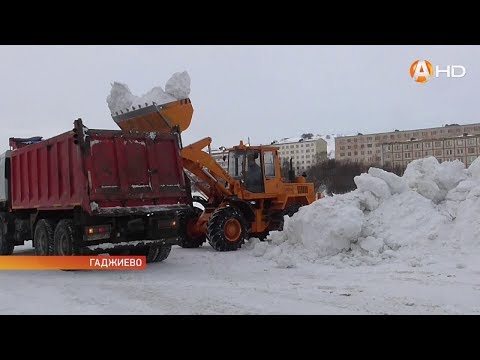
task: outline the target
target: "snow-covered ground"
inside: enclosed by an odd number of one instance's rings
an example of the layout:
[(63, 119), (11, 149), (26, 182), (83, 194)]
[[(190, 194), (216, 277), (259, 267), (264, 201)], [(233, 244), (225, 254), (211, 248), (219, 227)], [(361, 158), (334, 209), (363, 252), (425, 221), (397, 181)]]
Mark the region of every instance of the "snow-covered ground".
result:
[[(0, 271), (0, 314), (7, 314), (475, 314), (480, 312), (480, 265), (476, 256), (466, 256), (461, 260), (465, 267), (459, 268), (456, 259), (448, 259), (444, 262), (416, 268), (403, 263), (369, 266), (348, 266), (340, 267), (324, 264), (304, 264), (295, 268), (278, 268), (274, 262), (253, 256), (247, 248), (235, 252), (223, 253), (215, 252), (208, 244), (198, 249), (185, 249), (174, 247), (168, 259), (161, 263), (152, 264), (144, 271), (81, 271), (75, 272), (53, 271)], [(17, 250), (15, 254), (24, 255), (32, 252), (28, 245)]]
[[(74, 272), (52, 271), (0, 271), (0, 313), (9, 314), (242, 314), (479, 314), (480, 308), (480, 157), (467, 169), (458, 161), (439, 164), (434, 157), (411, 162), (402, 178), (372, 167), (368, 173), (355, 178), (358, 189), (347, 194), (324, 198), (302, 208), (291, 218), (286, 218), (283, 232), (273, 232), (265, 243), (253, 238), (237, 252), (216, 252), (206, 244), (198, 249), (173, 248), (170, 256), (162, 263), (150, 264), (145, 271), (82, 271)], [(28, 244), (16, 249), (15, 255), (32, 253)]]

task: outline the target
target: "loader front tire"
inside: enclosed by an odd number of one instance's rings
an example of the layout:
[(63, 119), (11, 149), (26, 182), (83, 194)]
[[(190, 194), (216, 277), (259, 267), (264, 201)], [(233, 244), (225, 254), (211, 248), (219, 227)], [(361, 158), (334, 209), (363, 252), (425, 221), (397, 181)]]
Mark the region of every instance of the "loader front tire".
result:
[(200, 208), (195, 208), (190, 212), (184, 212), (180, 217), (180, 225), (181, 233), (179, 243), (178, 245), (184, 248), (197, 248), (201, 246), (206, 240), (207, 235), (203, 234), (199, 236), (195, 236), (190, 230), (191, 226), (193, 225), (203, 212)]
[(207, 238), (210, 245), (217, 251), (234, 251), (240, 248), (247, 238), (248, 237), (247, 230), (247, 224), (243, 215), (237, 208), (229, 206), (231, 207), (226, 207), (215, 210), (209, 220), (207, 228)]

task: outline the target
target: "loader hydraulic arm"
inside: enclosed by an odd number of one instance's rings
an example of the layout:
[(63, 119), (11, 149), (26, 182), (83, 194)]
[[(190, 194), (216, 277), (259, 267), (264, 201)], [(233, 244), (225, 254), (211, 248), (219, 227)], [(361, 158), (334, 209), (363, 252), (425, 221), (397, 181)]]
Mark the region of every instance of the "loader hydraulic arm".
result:
[(210, 186), (210, 197), (215, 197), (216, 199), (220, 193), (223, 196), (230, 196), (239, 192), (240, 187), (240, 183), (229, 175), (215, 160), (210, 154), (206, 153), (203, 149), (211, 144), (212, 139), (208, 137), (184, 147), (181, 151), (181, 155), (183, 159), (183, 164), (184, 168), (191, 172)]

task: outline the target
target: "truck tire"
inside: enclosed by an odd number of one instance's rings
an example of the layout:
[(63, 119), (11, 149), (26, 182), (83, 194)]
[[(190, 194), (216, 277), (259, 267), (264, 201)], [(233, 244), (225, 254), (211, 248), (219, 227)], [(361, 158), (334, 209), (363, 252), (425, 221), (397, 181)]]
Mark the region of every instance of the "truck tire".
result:
[(55, 223), (51, 220), (46, 219), (42, 219), (37, 222), (35, 227), (34, 238), (35, 254), (40, 256), (53, 255), (54, 253), (54, 235)]
[(181, 231), (179, 243), (178, 245), (184, 248), (197, 248), (201, 246), (206, 241), (207, 235), (203, 234), (200, 236), (194, 237), (189, 231), (189, 225), (199, 217), (203, 212), (200, 208), (195, 208), (190, 212), (183, 212), (180, 216), (180, 231)]
[(55, 229), (54, 236), (54, 254), (60, 256), (69, 256), (76, 255), (74, 250), (75, 232), (75, 228), (72, 220), (68, 219), (62, 219), (57, 225)]
[(10, 255), (13, 253), (14, 247), (14, 242), (12, 237), (8, 236), (6, 229), (7, 225), (2, 222), (1, 224), (0, 222), (0, 255)]
[(171, 251), (171, 245), (162, 245), (158, 246), (155, 246), (157, 249), (158, 250), (155, 257), (153, 258), (151, 262), (160, 262), (166, 259), (169, 255)]
[(247, 225), (244, 217), (238, 209), (230, 206), (231, 207), (226, 207), (215, 210), (209, 220), (207, 228), (207, 238), (210, 245), (217, 251), (234, 251), (241, 247), (247, 237)]
[(146, 256), (146, 263), (159, 262), (165, 260), (168, 256), (171, 250), (171, 245), (150, 245), (152, 246), (142, 247), (136, 248), (129, 251), (129, 255), (134, 256)]

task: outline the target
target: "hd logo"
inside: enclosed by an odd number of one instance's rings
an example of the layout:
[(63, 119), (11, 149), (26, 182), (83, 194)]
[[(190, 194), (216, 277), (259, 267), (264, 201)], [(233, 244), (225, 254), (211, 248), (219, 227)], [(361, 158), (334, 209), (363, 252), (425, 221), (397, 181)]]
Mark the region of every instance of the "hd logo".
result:
[(428, 60), (415, 60), (410, 67), (410, 76), (415, 82), (424, 83), (428, 82), (432, 77), (440, 78), (440, 74), (445, 74), (447, 78), (460, 78), (466, 76), (466, 68), (461, 65), (448, 65), (443, 69), (439, 68), (441, 67), (436, 64), (435, 69), (432, 65)]

